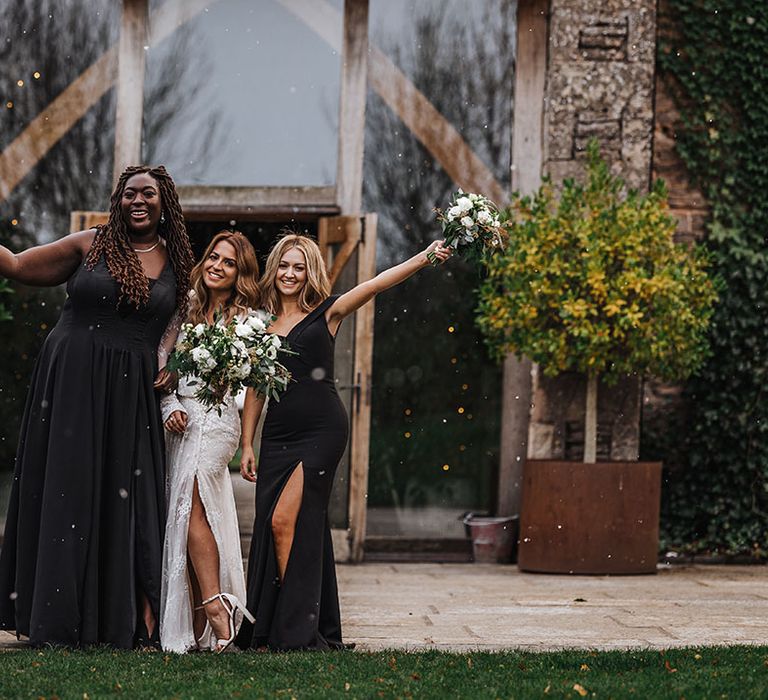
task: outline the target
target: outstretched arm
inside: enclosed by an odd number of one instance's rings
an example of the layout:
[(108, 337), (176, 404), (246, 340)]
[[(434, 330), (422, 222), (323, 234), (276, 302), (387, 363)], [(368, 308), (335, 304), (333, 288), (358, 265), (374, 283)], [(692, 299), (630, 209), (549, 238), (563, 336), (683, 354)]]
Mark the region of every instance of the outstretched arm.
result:
[(372, 299), (378, 294), (402, 282), (423, 268), (430, 265), (427, 255), (430, 251), (434, 251), (435, 256), (441, 263), (448, 259), (452, 253), (451, 249), (442, 247), (442, 241), (435, 241), (424, 250), (407, 260), (380, 273), (373, 278), (362, 283), (340, 296), (326, 312), (329, 330), (334, 334), (342, 320)]
[(71, 234), (51, 243), (31, 248), (19, 253), (14, 253), (4, 246), (0, 246), (0, 276), (26, 284), (36, 286), (55, 286), (61, 284), (69, 279), (83, 260), (93, 241), (96, 231), (92, 229)]
[(252, 482), (256, 482), (256, 461), (253, 449), (253, 443), (257, 426), (265, 403), (265, 397), (258, 395), (254, 389), (247, 388), (242, 415), (241, 448), (241, 460), (240, 471), (243, 478)]

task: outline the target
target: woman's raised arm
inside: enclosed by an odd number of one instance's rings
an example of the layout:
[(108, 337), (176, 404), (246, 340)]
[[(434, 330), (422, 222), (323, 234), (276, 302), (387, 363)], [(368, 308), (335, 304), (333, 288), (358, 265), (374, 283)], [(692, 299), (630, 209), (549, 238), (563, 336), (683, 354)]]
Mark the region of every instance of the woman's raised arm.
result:
[(407, 260), (380, 273), (371, 279), (360, 284), (340, 296), (325, 313), (330, 332), (335, 335), (338, 326), (345, 317), (353, 313), (359, 308), (372, 299), (379, 293), (388, 289), (402, 282), (423, 268), (430, 265), (427, 254), (433, 251), (435, 256), (441, 263), (448, 259), (452, 253), (451, 249), (442, 247), (442, 241), (434, 241), (424, 250)]
[(66, 282), (73, 274), (84, 258), (92, 243), (96, 233), (95, 228), (70, 234), (53, 242), (28, 249), (19, 253), (14, 253), (4, 246), (0, 246), (0, 276), (32, 286), (55, 286)]

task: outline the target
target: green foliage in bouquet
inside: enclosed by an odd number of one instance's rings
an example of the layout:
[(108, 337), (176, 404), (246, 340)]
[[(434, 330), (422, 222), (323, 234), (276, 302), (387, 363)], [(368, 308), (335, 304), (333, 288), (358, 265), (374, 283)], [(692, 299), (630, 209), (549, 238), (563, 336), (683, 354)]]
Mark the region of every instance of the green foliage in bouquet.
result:
[(196, 386), (195, 398), (210, 409), (215, 407), (219, 411), (228, 394), (234, 396), (244, 387), (253, 387), (259, 394), (279, 401), (280, 393), (286, 389), (291, 377), (290, 373), (277, 359), (280, 353), (292, 353), (284, 346), (279, 336), (265, 332), (272, 319), (263, 312), (252, 312), (244, 319), (235, 319), (227, 323), (223, 323), (221, 313), (216, 312), (213, 324), (199, 323), (184, 323), (181, 334), (167, 365), (168, 370), (190, 378), (189, 385)]
[(707, 261), (698, 249), (673, 244), (675, 220), (667, 213), (665, 186), (659, 181), (646, 197), (631, 191), (624, 195), (624, 181), (611, 175), (594, 142), (590, 145), (586, 185), (567, 179), (557, 202), (551, 183), (546, 182), (533, 197), (514, 198), (507, 224), (511, 235), (505, 252), (489, 260), (488, 275), (481, 286), (477, 320), (492, 354), (499, 360), (511, 352), (531, 358), (550, 376), (567, 370), (599, 375), (609, 381), (630, 373), (651, 374), (668, 380), (685, 377), (701, 365), (707, 354), (706, 332), (717, 296), (714, 283), (707, 274)]

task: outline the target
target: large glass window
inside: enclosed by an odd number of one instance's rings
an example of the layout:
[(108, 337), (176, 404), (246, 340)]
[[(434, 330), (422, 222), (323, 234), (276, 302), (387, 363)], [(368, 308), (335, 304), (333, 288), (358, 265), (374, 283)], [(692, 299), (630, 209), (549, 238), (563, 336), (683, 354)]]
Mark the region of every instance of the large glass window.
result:
[[(493, 507), (498, 459), (501, 371), (488, 357), (474, 323), (476, 271), (456, 259), (440, 270), (426, 270), (376, 300), (368, 534), (417, 537), (463, 537), (461, 515), (467, 511), (488, 511)], [(505, 191), (509, 191), (516, 4), (511, 0), (487, 0), (469, 3), (458, 0), (372, 0), (369, 37), (434, 106), (490, 170)], [(364, 195), (365, 210), (379, 212), (378, 265), (380, 270), (417, 252), (440, 235), (432, 209), (445, 204), (456, 186), (428, 146), (406, 127), (403, 114), (395, 112), (372, 90), (367, 102)]]
[[(295, 14), (278, 0), (220, 0), (183, 23), (166, 39), (148, 50), (144, 113), (144, 160), (167, 164), (178, 184), (225, 185), (333, 185), (336, 177), (339, 92), (341, 63), (339, 54), (310, 25), (311, 19), (299, 5)], [(330, 32), (340, 33), (342, 14), (338, 11), (329, 15)], [(157, 84), (171, 78), (166, 92), (157, 89)], [(178, 3), (179, 17), (185, 11), (182, 3)]]

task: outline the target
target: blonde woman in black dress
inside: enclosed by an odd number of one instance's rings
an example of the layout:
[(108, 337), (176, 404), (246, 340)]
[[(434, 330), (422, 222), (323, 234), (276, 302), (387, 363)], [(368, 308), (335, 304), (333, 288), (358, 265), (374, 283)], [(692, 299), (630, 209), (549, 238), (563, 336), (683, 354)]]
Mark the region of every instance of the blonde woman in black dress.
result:
[[(259, 456), (255, 523), (248, 564), (247, 607), (256, 617), (256, 624), (244, 622), (236, 641), (241, 648), (269, 648), (274, 650), (307, 649), (323, 650), (343, 647), (334, 560), (327, 511), (334, 475), (348, 438), (348, 418), (334, 386), (334, 340), (341, 321), (380, 293), (430, 265), (426, 254), (432, 250), (441, 263), (451, 254), (436, 241), (419, 254), (340, 295), (331, 295), (328, 277), (318, 245), (305, 236), (290, 234), (280, 239), (269, 256), (261, 284), (263, 305), (277, 317), (270, 329), (286, 340), (294, 354), (282, 359), (292, 374), (292, 381), (278, 402), (270, 403), (264, 423)], [(244, 433), (241, 472), (245, 480), (256, 481), (252, 436)], [(245, 407), (244, 425), (255, 425), (253, 417), (261, 412), (264, 402), (253, 395)]]

